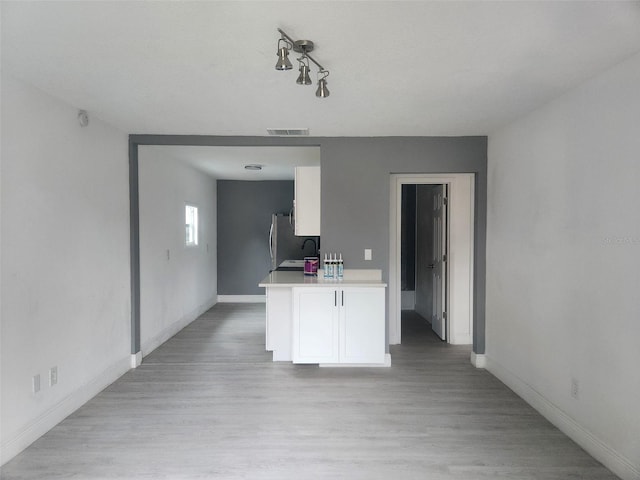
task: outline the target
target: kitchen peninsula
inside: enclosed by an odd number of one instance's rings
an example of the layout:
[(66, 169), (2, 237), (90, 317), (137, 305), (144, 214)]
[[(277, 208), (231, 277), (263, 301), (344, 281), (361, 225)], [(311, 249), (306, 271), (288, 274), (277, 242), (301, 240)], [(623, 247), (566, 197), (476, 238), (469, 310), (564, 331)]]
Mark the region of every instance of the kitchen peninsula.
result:
[(390, 366), (390, 356), (386, 354), (385, 295), (386, 284), (382, 282), (380, 270), (352, 270), (346, 269), (342, 280), (324, 280), (321, 269), (316, 276), (305, 276), (301, 271), (273, 271), (258, 286), (266, 288), (266, 349), (273, 352), (273, 360), (317, 364), (324, 366)]

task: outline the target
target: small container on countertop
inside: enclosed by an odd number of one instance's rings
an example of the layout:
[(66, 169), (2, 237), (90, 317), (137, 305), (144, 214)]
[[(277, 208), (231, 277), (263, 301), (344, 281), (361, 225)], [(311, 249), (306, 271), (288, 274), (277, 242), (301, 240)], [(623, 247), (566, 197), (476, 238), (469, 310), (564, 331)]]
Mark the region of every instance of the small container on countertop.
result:
[(309, 276), (317, 276), (319, 260), (317, 257), (304, 257), (304, 275)]

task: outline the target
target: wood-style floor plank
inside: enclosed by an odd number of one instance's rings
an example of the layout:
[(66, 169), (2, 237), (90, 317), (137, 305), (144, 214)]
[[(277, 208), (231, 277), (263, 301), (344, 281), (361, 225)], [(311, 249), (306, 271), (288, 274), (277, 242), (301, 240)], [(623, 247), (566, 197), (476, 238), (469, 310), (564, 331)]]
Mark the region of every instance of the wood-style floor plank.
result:
[(403, 317), (403, 345), (392, 347), (392, 368), (327, 368), (271, 362), (271, 355), (264, 351), (264, 305), (220, 303), (145, 358), (143, 364), (122, 377), (2, 468), (2, 480), (35, 479), (164, 479), (168, 480), (215, 479), (380, 479), (479, 480), (490, 479), (557, 480), (562, 479), (609, 480), (617, 478), (486, 371), (476, 369), (469, 364), (470, 348), (441, 343), (418, 316), (407, 312)]

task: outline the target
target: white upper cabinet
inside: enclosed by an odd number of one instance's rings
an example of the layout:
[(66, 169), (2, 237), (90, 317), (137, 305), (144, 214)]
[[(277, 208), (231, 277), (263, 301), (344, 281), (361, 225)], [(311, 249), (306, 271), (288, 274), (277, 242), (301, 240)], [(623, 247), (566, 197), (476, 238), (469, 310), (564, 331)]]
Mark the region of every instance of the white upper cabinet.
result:
[(295, 233), (296, 236), (320, 236), (321, 193), (320, 189), (321, 181), (320, 166), (295, 167), (295, 195), (294, 199)]

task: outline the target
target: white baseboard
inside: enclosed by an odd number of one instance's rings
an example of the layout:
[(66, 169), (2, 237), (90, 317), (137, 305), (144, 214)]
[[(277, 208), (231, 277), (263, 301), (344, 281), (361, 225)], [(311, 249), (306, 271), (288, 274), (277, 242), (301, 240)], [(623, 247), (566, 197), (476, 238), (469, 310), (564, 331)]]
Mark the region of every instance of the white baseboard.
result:
[(218, 295), (218, 302), (221, 303), (266, 303), (266, 295)]
[(4, 439), (1, 446), (0, 457), (2, 466), (79, 408), (120, 377), (130, 369), (130, 357), (128, 356), (115, 363), (99, 374), (86, 384), (81, 386), (31, 421), (10, 438)]
[(173, 323), (146, 341), (141, 345), (142, 357), (146, 356), (158, 347), (164, 343), (196, 319), (215, 305), (216, 301), (214, 297), (184, 316)]
[(140, 351), (134, 354), (131, 354), (130, 361), (130, 368), (134, 369), (141, 365), (142, 361), (142, 352)]
[(371, 364), (361, 363), (357, 364), (341, 363), (337, 364), (333, 363), (323, 364), (324, 363), (319, 364), (319, 367), (324, 368), (332, 367), (333, 368), (342, 368), (346, 367), (350, 368), (357, 367), (369, 367), (367, 368), (376, 367), (391, 367), (391, 356), (388, 352), (385, 355), (384, 363), (376, 364)]
[(474, 367), (482, 369), (486, 368), (487, 361), (486, 356), (487, 355), (481, 354), (476, 354), (476, 353), (472, 351), (471, 354), (470, 359), (471, 363)]
[(640, 465), (635, 465), (627, 458), (613, 449), (580, 424), (512, 372), (489, 357), (485, 356), (486, 369), (500, 380), (559, 429), (614, 473), (624, 480), (640, 480)]

